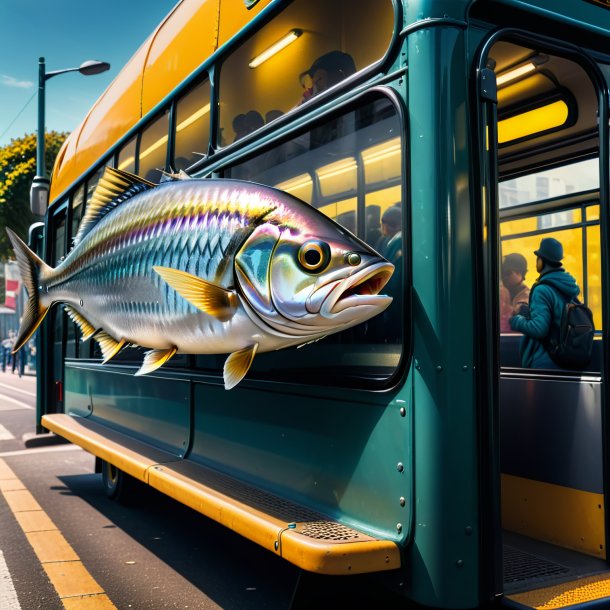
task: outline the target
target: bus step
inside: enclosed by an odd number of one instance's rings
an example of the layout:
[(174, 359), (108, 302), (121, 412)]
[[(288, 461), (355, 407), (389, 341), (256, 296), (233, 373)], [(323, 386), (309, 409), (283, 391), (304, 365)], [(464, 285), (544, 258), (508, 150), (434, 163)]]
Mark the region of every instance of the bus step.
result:
[(42, 417), (42, 425), (145, 483), (282, 557), (302, 569), (319, 574), (357, 574), (398, 569), (401, 564), (399, 548), (395, 542), (373, 537), (340, 523), (312, 510), (213, 469), (176, 456), (94, 421), (64, 414), (53, 414)]
[(549, 610), (564, 608), (581, 608), (610, 607), (610, 570), (602, 573), (569, 581), (563, 583), (506, 596), (506, 600), (517, 603), (516, 607)]

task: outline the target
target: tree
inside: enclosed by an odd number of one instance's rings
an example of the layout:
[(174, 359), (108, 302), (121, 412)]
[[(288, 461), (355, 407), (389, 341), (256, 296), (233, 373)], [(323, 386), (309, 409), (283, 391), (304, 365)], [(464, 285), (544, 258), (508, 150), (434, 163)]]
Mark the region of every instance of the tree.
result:
[[(11, 140), (10, 144), (0, 148), (0, 260), (6, 260), (14, 254), (4, 227), (9, 227), (27, 242), (29, 226), (34, 222), (34, 217), (30, 210), (29, 197), (30, 186), (36, 173), (36, 134), (28, 134), (21, 138)], [(55, 158), (68, 134), (52, 131), (45, 134), (45, 159), (47, 168), (52, 168)]]

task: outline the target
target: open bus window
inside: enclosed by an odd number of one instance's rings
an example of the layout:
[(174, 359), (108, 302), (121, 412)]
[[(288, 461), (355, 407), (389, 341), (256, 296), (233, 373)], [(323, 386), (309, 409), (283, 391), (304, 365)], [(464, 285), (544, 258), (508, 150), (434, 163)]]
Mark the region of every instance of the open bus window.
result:
[[(257, 355), (251, 373), (290, 379), (296, 375), (303, 380), (303, 370), (311, 372), (311, 379), (321, 383), (337, 383), (342, 376), (345, 384), (356, 383), (355, 378), (381, 380), (389, 378), (398, 366), (404, 341), (403, 310), (404, 226), (402, 174), (403, 150), (400, 120), (394, 105), (385, 97), (375, 96), (352, 110), (317, 125), (225, 172), (224, 177), (244, 179), (274, 186), (302, 198), (364, 240), (395, 264), (396, 270), (384, 292), (394, 297), (392, 305), (382, 314), (361, 325), (333, 335), (303, 349), (291, 348), (283, 352)], [(200, 356), (197, 363), (204, 368), (216, 368), (223, 360)]]
[(147, 180), (157, 183), (161, 181), (162, 172), (166, 170), (167, 147), (169, 128), (169, 111), (165, 111), (161, 116), (156, 119), (145, 128), (141, 134), (138, 159), (138, 174)]
[(172, 166), (175, 171), (185, 170), (207, 154), (210, 131), (210, 84), (207, 80), (198, 84), (177, 101), (176, 108), (174, 154)]
[(219, 145), (226, 146), (299, 106), (381, 59), (388, 48), (393, 32), (394, 18), (391, 0), (371, 3), (364, 0), (334, 0), (296, 0), (228, 57), (221, 67), (220, 78), (220, 124)]

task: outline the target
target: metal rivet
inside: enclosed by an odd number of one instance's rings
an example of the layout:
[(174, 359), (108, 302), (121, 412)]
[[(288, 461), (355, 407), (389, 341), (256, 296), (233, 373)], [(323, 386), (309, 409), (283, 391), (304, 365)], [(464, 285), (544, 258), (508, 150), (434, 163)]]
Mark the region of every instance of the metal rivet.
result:
[(404, 471), (404, 467), (403, 463), (399, 462), (397, 465), (397, 469), (399, 472), (403, 472)]
[(279, 547), (279, 545), (278, 541), (275, 541), (274, 544), (274, 549), (277, 551)]
[(406, 501), (404, 497), (400, 497), (399, 503), (400, 501), (400, 506), (403, 507), (406, 505)]
[(465, 529), (465, 533), (467, 536), (471, 536), (473, 532), (473, 528), (471, 526), (467, 526)]
[(354, 252), (350, 252), (345, 255), (346, 262), (350, 265), (353, 266), (358, 266), (361, 262), (361, 256), (358, 254)]
[(79, 302), (81, 307), (82, 305), (83, 307), (83, 301), (81, 298)]
[(465, 364), (462, 368), (463, 371), (467, 371), (468, 370), (468, 366), (466, 365)]
[(401, 407), (400, 410), (400, 415), (403, 417), (405, 417), (406, 413), (406, 409), (403, 407)]
[(437, 372), (441, 372), (442, 371), (442, 367), (441, 365), (437, 365), (436, 370)]
[(297, 524), (293, 522), (288, 524), (288, 528), (293, 529), (295, 529), (297, 526)]
[(401, 523), (397, 523), (396, 528), (398, 532), (401, 532), (402, 530), (402, 525)]
[(461, 559), (456, 561), (456, 565), (458, 568), (462, 568), (464, 565), (463, 559), (462, 561)]

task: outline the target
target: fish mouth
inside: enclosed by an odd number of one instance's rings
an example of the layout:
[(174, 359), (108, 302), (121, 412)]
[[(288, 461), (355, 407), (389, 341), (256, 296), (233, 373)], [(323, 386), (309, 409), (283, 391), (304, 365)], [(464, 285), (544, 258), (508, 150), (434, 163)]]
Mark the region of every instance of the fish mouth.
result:
[(386, 308), (391, 302), (392, 298), (386, 295), (380, 295), (379, 293), (390, 279), (394, 270), (394, 265), (387, 262), (382, 262), (370, 265), (342, 281), (336, 289), (330, 294), (323, 308), (332, 314), (337, 314), (349, 308), (360, 306), (371, 306), (381, 310)]

